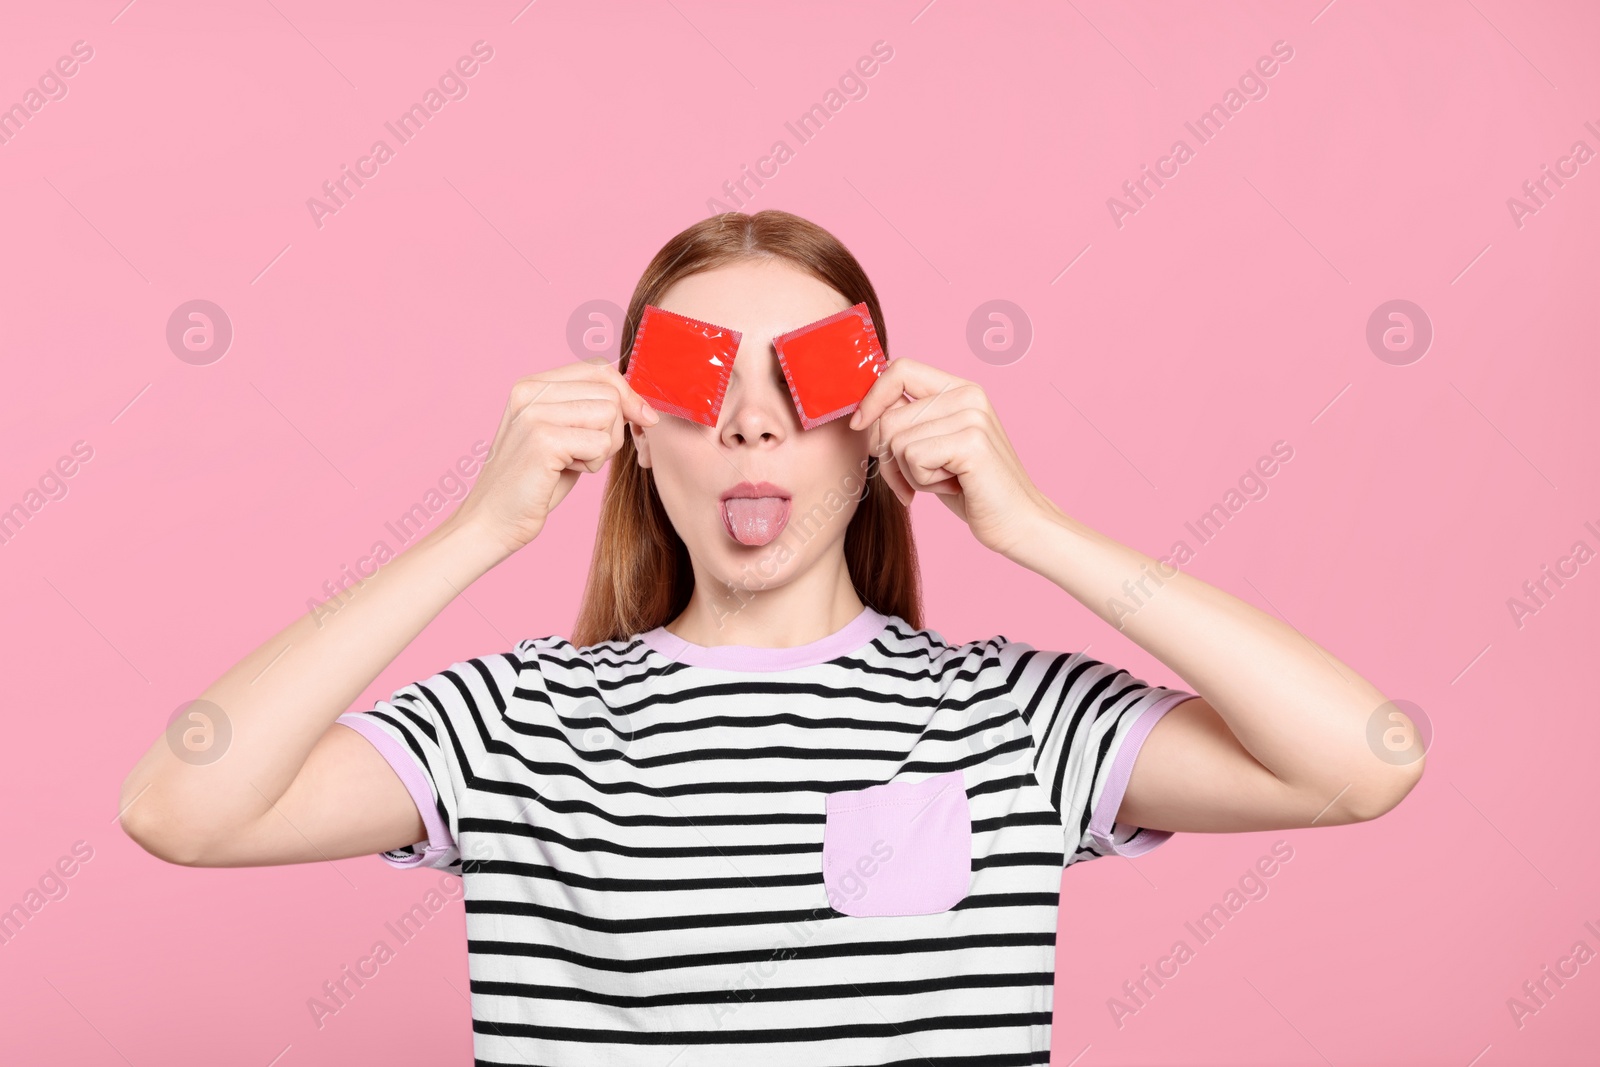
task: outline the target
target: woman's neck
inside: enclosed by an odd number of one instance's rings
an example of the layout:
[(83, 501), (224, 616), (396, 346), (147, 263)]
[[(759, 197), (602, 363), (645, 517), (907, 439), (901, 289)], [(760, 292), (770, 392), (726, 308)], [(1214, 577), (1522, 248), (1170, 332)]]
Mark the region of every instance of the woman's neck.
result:
[(865, 606), (855, 591), (842, 557), (836, 577), (815, 566), (810, 573), (778, 587), (736, 590), (736, 594), (705, 596), (704, 591), (710, 583), (698, 580), (685, 610), (663, 627), (674, 636), (697, 645), (712, 646), (733, 644), (769, 648), (783, 648), (809, 644), (839, 631), (860, 615)]

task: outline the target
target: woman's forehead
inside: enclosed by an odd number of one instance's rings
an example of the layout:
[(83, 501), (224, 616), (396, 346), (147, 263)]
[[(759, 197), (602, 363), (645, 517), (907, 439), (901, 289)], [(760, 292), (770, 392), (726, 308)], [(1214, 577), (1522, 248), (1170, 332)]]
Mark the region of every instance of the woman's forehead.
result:
[(656, 304), (664, 309), (741, 332), (741, 351), (753, 349), (770, 350), (772, 338), (852, 306), (842, 295), (816, 277), (776, 260), (733, 264), (681, 278), (664, 292)]

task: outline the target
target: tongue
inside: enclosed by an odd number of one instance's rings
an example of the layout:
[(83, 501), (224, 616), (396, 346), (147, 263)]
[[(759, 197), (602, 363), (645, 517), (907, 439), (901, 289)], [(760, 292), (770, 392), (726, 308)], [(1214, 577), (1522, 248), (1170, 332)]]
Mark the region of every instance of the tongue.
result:
[(727, 523), (734, 537), (743, 544), (754, 546), (764, 545), (774, 539), (782, 530), (786, 522), (789, 503), (787, 499), (779, 497), (762, 497), (758, 498), (730, 498), (724, 502)]

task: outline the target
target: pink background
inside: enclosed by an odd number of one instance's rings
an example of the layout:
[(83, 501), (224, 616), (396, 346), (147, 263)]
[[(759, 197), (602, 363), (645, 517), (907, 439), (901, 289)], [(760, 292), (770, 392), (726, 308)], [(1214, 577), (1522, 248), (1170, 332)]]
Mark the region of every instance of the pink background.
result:
[[(1600, 951), (1600, 879), (1592, 839), (1597, 700), (1586, 670), (1600, 619), (1600, 563), (1590, 562), (1519, 628), (1506, 602), (1580, 540), (1600, 550), (1594, 321), (1600, 160), (1590, 161), (1519, 228), (1506, 202), (1600, 125), (1599, 15), (1593, 5), (1472, 2), (1195, 5), (736, 4), (691, 0), (612, 7), (516, 0), (470, 5), (113, 1), (32, 5), (0, 34), (0, 105), (19, 100), (80, 39), (94, 54), (0, 150), (6, 253), (0, 260), (5, 416), (0, 423), (0, 507), (20, 502), (80, 439), (94, 454), (0, 551), (10, 743), (0, 793), (8, 817), (0, 908), (17, 903), (78, 840), (94, 855), (0, 952), (0, 1062), (73, 1064), (464, 1062), (471, 1058), (462, 909), (453, 902), (319, 1030), (306, 1002), (436, 884), (437, 874), (391, 871), (376, 858), (260, 870), (191, 870), (160, 864), (115, 825), (119, 781), (177, 707), (294, 616), (452, 466), (493, 433), (513, 379), (573, 359), (567, 323), (588, 300), (625, 301), (649, 256), (735, 179), (783, 138), (795, 154), (743, 207), (790, 209), (830, 228), (861, 258), (882, 294), (891, 349), (983, 384), (1036, 482), (1067, 512), (1147, 552), (1161, 555), (1279, 439), (1295, 452), (1188, 570), (1292, 623), (1435, 724), (1428, 775), (1398, 810), (1373, 824), (1281, 833), (1178, 836), (1150, 856), (1080, 867), (1065, 884), (1053, 1063), (1574, 1063), (1594, 1060), (1600, 964), (1591, 962), (1519, 1028), (1506, 1002), (1581, 940)], [(1049, 583), (981, 549), (939, 502), (916, 501), (932, 628), (957, 641), (1000, 633), (1048, 649), (1081, 648), (1164, 685), (1182, 681)], [(599, 477), (583, 480), (536, 545), (494, 571), (441, 616), (364, 695), (361, 707), (456, 660), (571, 627), (594, 533)], [(319, 229), (305, 203), (350, 163), (480, 38), (495, 50), (468, 85)], [(1221, 933), (1119, 1029), (1106, 1002), (1159, 957), (1279, 839), (1295, 854)], [(1105, 201), (1157, 159), (1279, 39), (1294, 57), (1135, 214), (1114, 224)], [(1364, 338), (1372, 310), (1397, 297), (1422, 306), (1436, 333), (1424, 357), (1401, 367), (1378, 359)], [(179, 360), (164, 338), (174, 308), (200, 297), (223, 307), (235, 332), (226, 356), (203, 367)], [(969, 318), (994, 298), (1020, 306), (1034, 331), (1028, 352), (983, 362), (967, 342)], [(786, 129), (881, 39), (893, 54), (806, 144)]]

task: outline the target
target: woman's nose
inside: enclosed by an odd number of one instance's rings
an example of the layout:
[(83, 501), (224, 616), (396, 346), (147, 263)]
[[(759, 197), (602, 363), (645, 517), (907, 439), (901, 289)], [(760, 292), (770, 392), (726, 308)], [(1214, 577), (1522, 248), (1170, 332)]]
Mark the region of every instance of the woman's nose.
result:
[(783, 440), (798, 424), (786, 382), (774, 356), (771, 361), (771, 374), (762, 374), (753, 360), (741, 366), (737, 362), (724, 401), (721, 434), (726, 444), (758, 443)]

